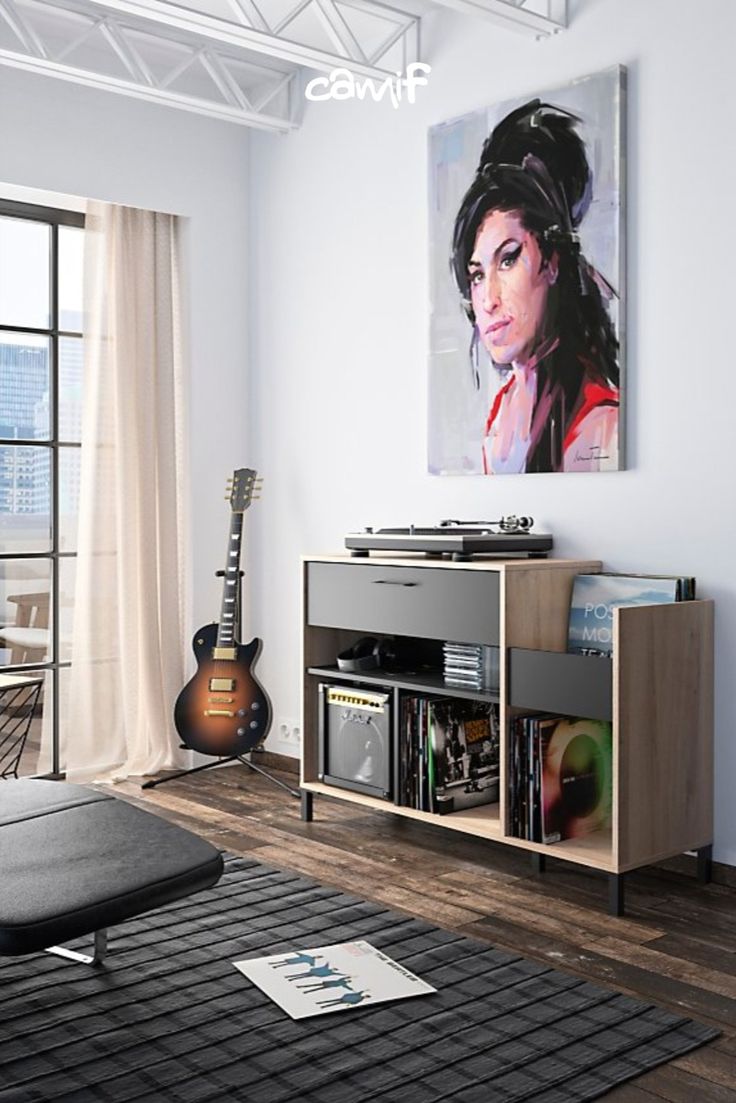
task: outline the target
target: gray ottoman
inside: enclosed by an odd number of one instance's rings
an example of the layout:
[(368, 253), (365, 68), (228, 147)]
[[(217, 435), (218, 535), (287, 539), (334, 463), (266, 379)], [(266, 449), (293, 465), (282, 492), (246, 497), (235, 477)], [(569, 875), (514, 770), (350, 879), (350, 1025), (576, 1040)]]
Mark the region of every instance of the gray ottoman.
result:
[[(0, 781), (0, 955), (22, 955), (45, 949), (95, 964), (104, 957), (107, 927), (216, 884), (223, 870), (223, 860), (219, 851), (201, 838), (109, 794), (76, 785), (32, 779)], [(52, 944), (95, 933), (95, 954), (91, 958)]]

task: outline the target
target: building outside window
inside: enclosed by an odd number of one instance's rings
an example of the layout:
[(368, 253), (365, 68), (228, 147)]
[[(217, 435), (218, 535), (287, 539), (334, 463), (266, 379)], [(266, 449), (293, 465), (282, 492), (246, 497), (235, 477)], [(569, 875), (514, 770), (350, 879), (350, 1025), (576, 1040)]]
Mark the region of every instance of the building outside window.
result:
[(60, 773), (64, 767), (64, 715), (70, 665), (80, 466), (83, 354), (82, 318), (83, 214), (7, 201), (0, 196), (0, 675), (40, 673), (44, 683), (38, 710), (25, 745), (19, 772), (23, 775)]

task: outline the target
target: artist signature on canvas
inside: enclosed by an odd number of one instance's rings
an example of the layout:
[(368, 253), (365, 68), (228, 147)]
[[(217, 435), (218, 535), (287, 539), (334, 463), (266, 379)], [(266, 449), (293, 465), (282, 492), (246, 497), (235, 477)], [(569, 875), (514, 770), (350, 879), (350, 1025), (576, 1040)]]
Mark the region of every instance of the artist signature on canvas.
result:
[(337, 68), (331, 71), (328, 76), (318, 76), (309, 81), (305, 89), (306, 98), (313, 101), (362, 99), (370, 98), (379, 103), (386, 95), (396, 109), (403, 100), (411, 104), (416, 103), (416, 88), (428, 85), (427, 75), (431, 72), (431, 65), (417, 62), (408, 64), (405, 77), (398, 71), (395, 77), (389, 76), (380, 82), (371, 78), (357, 79), (354, 74), (345, 68)]
[(591, 444), (587, 453), (582, 453), (576, 449), (575, 458), (576, 462), (588, 463), (594, 461), (601, 461), (610, 459), (609, 453), (605, 452), (600, 445)]

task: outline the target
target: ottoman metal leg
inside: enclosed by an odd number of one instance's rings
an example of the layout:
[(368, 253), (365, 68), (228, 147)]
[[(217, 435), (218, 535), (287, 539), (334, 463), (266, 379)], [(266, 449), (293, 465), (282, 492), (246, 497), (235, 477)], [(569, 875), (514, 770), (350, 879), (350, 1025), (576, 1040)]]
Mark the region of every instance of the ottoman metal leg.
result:
[(68, 949), (62, 946), (47, 947), (47, 952), (85, 964), (96, 965), (101, 963), (106, 955), (107, 947), (107, 931), (103, 929), (95, 932), (94, 937), (94, 951), (92, 956)]

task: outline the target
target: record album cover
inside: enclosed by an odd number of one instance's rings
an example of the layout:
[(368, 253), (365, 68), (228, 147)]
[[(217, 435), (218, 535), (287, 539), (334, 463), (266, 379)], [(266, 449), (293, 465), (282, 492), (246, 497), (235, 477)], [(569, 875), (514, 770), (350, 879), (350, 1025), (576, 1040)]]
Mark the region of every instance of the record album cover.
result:
[(541, 734), (542, 768), (541, 772), (542, 828), (544, 840), (574, 838), (606, 827), (610, 824), (612, 803), (612, 728), (610, 722), (582, 719), (560, 719), (554, 725), (545, 724)]
[(436, 989), (363, 940), (303, 950), (298, 949), (268, 957), (235, 961), (234, 966), (295, 1020), (345, 1010), (350, 1008), (433, 993)]
[(661, 604), (677, 601), (681, 593), (681, 580), (676, 578), (594, 574), (588, 575), (580, 574), (575, 577), (572, 594), (569, 625), (568, 648), (569, 652), (587, 655), (610, 656), (613, 642), (613, 607), (620, 606)]
[(499, 802), (499, 734), (497, 705), (471, 700), (448, 699), (430, 704), (430, 729), (433, 785), (430, 810), (442, 814), (449, 814), (482, 804)]

